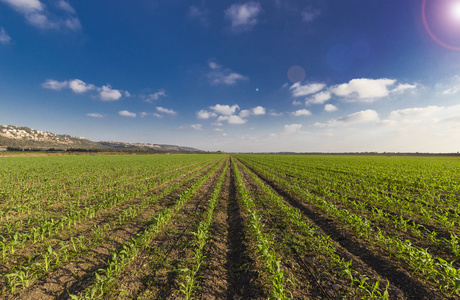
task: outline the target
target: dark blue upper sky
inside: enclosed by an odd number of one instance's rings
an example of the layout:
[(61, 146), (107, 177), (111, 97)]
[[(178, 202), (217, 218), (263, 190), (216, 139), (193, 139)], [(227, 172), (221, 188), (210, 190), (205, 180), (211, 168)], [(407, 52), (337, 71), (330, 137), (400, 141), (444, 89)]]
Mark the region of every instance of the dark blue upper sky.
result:
[(380, 1), (359, 0), (265, 1), (203, 1), (33, 0), (0, 0), (0, 124), (18, 125), (91, 139), (187, 145), (207, 150), (246, 151), (420, 151), (450, 152), (460, 150), (460, 141), (457, 137), (460, 118), (459, 94), (460, 90), (460, 0)]

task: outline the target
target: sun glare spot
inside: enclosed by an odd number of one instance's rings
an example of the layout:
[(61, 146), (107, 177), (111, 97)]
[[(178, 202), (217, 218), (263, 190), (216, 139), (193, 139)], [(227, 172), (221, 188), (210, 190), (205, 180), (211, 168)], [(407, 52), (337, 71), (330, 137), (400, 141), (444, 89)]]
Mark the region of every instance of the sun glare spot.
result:
[(452, 4), (451, 9), (451, 15), (455, 21), (460, 21), (460, 1), (456, 1)]

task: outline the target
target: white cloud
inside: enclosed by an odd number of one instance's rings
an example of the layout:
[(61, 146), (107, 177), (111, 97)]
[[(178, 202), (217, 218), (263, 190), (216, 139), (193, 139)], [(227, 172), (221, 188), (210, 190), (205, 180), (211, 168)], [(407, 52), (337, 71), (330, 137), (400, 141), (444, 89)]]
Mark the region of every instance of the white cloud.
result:
[(91, 84), (87, 84), (81, 80), (79, 79), (74, 79), (69, 82), (69, 88), (75, 93), (83, 93), (90, 90), (94, 90), (95, 88), (95, 86)]
[(293, 116), (311, 116), (312, 114), (309, 110), (305, 109), (301, 109), (296, 111), (290, 114)]
[(122, 110), (124, 111), (119, 111), (119, 114), (120, 116), (129, 117), (135, 118), (137, 115), (136, 113), (130, 112), (126, 110)]
[(119, 100), (122, 96), (122, 92), (121, 94), (120, 90), (114, 89), (112, 89), (110, 85), (106, 85), (108, 86), (101, 86), (103, 87), (99, 89), (100, 99), (103, 101), (114, 101)]
[(189, 126), (191, 127), (191, 128), (195, 130), (202, 130), (202, 125), (200, 124), (193, 124)]
[(212, 117), (217, 117), (217, 114), (213, 112), (210, 112), (206, 110), (200, 110), (200, 111), (196, 113), (197, 118), (200, 119), (208, 119)]
[(378, 113), (374, 110), (369, 110), (360, 111), (355, 113), (350, 114), (346, 116), (336, 119), (331, 120), (326, 123), (322, 123), (318, 122), (313, 125), (316, 127), (320, 127), (318, 128), (327, 127), (332, 127), (340, 125), (356, 124), (360, 123), (373, 122), (377, 123), (381, 121), (380, 120)]
[(310, 22), (314, 21), (321, 13), (322, 12), (318, 9), (315, 9), (311, 7), (308, 8), (302, 11), (301, 16), (303, 21)]
[(219, 132), (223, 132), (224, 130), (221, 128), (214, 128), (213, 131)]
[(161, 89), (156, 92), (145, 96), (147, 102), (151, 102), (150, 103), (157, 100), (161, 97), (165, 97), (166, 95), (166, 91), (163, 89)]
[(324, 110), (328, 112), (333, 112), (338, 110), (339, 109), (335, 106), (331, 104), (326, 104)]
[(75, 11), (68, 2), (62, 0), (56, 3), (56, 7), (66, 14), (64, 16), (51, 13), (41, 1), (37, 0), (0, 0), (8, 5), (18, 12), (21, 13), (30, 24), (41, 29), (58, 29), (65, 28), (73, 30), (78, 30), (82, 28), (79, 20), (75, 15)]
[(88, 117), (97, 118), (103, 118), (104, 116), (102, 114), (98, 113), (90, 113), (86, 114)]
[(253, 28), (257, 24), (258, 20), (257, 18), (262, 11), (260, 3), (252, 1), (244, 4), (234, 4), (228, 8), (225, 12), (225, 17), (230, 20), (233, 31), (238, 32), (249, 30)]
[(225, 115), (227, 116), (222, 116), (218, 117), (217, 122), (227, 121), (229, 123), (227, 124), (239, 125), (243, 124), (247, 122), (247, 120), (240, 117), (241, 116), (231, 115), (232, 116)]
[(265, 115), (266, 113), (266, 112), (265, 108), (261, 106), (257, 106), (257, 107), (252, 108), (252, 114), (255, 115)]
[(332, 98), (330, 92), (324, 91), (323, 91), (314, 95), (309, 99), (306, 102), (307, 106), (309, 104), (323, 104)]
[(251, 115), (251, 111), (249, 110), (241, 110), (239, 114), (240, 117), (245, 118), (249, 117)]
[(0, 27), (0, 43), (3, 44), (7, 44), (11, 41), (11, 37), (7, 34), (3, 27)]
[(337, 119), (337, 122), (348, 123), (359, 123), (366, 122), (379, 121), (379, 117), (377, 112), (374, 110), (369, 110), (371, 109), (363, 111), (362, 111), (354, 113), (351, 114), (341, 118)]
[(97, 87), (92, 84), (88, 84), (83, 81), (79, 79), (75, 79), (61, 82), (56, 80), (51, 79), (47, 79), (42, 85), (43, 88), (51, 89), (57, 91), (67, 88), (71, 89), (74, 93), (78, 94), (82, 94), (92, 90), (97, 91), (99, 98), (103, 101), (115, 101), (120, 99), (124, 93), (127, 98), (132, 95), (127, 91), (123, 91), (116, 89), (112, 89), (110, 85), (105, 85), (101, 87)]
[(290, 134), (299, 133), (301, 132), (302, 125), (300, 124), (292, 124), (288, 125), (284, 125), (284, 133)]
[(326, 84), (322, 83), (310, 83), (305, 85), (301, 85), (300, 82), (298, 82), (293, 84), (290, 88), (291, 92), (294, 97), (300, 97), (305, 96), (316, 93), (325, 88)]
[(67, 81), (60, 82), (55, 80), (49, 79), (47, 79), (45, 83), (42, 84), (42, 87), (47, 89), (51, 89), (57, 91), (58, 91), (69, 86)]
[(208, 64), (210, 70), (207, 75), (209, 80), (212, 85), (235, 85), (239, 81), (243, 81), (248, 79), (247, 77), (235, 72), (230, 69), (226, 68), (225, 70), (222, 66), (211, 60)]
[(171, 115), (175, 115), (177, 114), (174, 110), (161, 107), (156, 107), (156, 110), (162, 113), (168, 114)]
[(402, 93), (408, 90), (412, 90), (417, 88), (417, 85), (415, 84), (398, 84), (398, 86), (390, 91), (393, 93)]
[(241, 108), (237, 105), (236, 104), (231, 106), (227, 105), (223, 105), (217, 104), (215, 106), (211, 106), (210, 109), (214, 111), (215, 113), (223, 115), (233, 115), (236, 111), (240, 109)]
[(214, 70), (222, 68), (221, 67), (221, 66), (215, 62), (214, 61), (210, 61), (209, 64), (210, 69)]
[(431, 115), (434, 113), (439, 111), (443, 109), (443, 107), (433, 106), (427, 106), (429, 107), (419, 108), (410, 108), (399, 110), (395, 110), (391, 112), (389, 118), (392, 119), (396, 119), (404, 117), (426, 117)]
[(59, 0), (57, 4), (57, 7), (64, 11), (65, 11), (70, 14), (74, 14), (76, 13), (74, 8), (67, 2), (63, 0)]
[(338, 96), (347, 97), (356, 97), (359, 99), (369, 99), (380, 98), (385, 97), (389, 95), (390, 91), (388, 87), (394, 84), (397, 81), (393, 79), (372, 79), (362, 78), (360, 79), (353, 79), (348, 83), (341, 84), (331, 88), (330, 89), (331, 92)]
[(272, 110), (270, 110), (269, 115), (271, 116), (278, 117), (283, 116), (283, 113), (277, 113), (276, 111)]

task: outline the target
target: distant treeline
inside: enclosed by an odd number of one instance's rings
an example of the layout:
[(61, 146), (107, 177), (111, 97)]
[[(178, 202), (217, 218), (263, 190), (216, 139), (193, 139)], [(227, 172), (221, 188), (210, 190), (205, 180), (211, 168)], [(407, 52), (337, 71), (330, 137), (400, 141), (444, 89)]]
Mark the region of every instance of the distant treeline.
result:
[(6, 147), (6, 151), (11, 152), (36, 152), (59, 153), (104, 153), (131, 153), (138, 154), (167, 153), (184, 153), (191, 154), (196, 153), (203, 154), (207, 152), (203, 152), (179, 151), (154, 150), (132, 149), (101, 149), (93, 148), (95, 149), (85, 148), (66, 148), (68, 149), (60, 148), (44, 148), (22, 147)]

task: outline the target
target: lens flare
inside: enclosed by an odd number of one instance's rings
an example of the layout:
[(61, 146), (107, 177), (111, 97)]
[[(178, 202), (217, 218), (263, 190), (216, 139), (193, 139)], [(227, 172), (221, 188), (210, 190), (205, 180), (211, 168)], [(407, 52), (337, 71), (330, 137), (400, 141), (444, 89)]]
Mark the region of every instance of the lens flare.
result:
[(451, 9), (451, 14), (452, 18), (456, 21), (460, 21), (460, 1), (457, 1), (453, 3)]
[[(445, 18), (449, 19), (454, 20), (456, 24), (451, 24), (449, 29), (453, 32), (456, 32), (455, 36), (459, 36), (457, 32), (460, 32), (458, 27), (460, 23), (460, 0), (449, 0), (445, 1), (438, 1), (430, 2), (430, 4), (441, 5), (447, 5), (447, 9), (450, 15), (450, 18), (444, 15), (444, 18), (439, 18), (439, 22), (444, 22), (442, 29), (447, 27)], [(427, 4), (427, 0), (423, 0), (422, 5), (422, 17), (424, 26), (427, 32), (434, 41), (440, 45), (448, 49), (456, 51), (460, 51), (460, 47), (450, 44), (439, 37), (439, 33), (435, 34), (427, 19), (427, 10), (426, 8)], [(452, 33), (449, 34), (453, 35)]]

